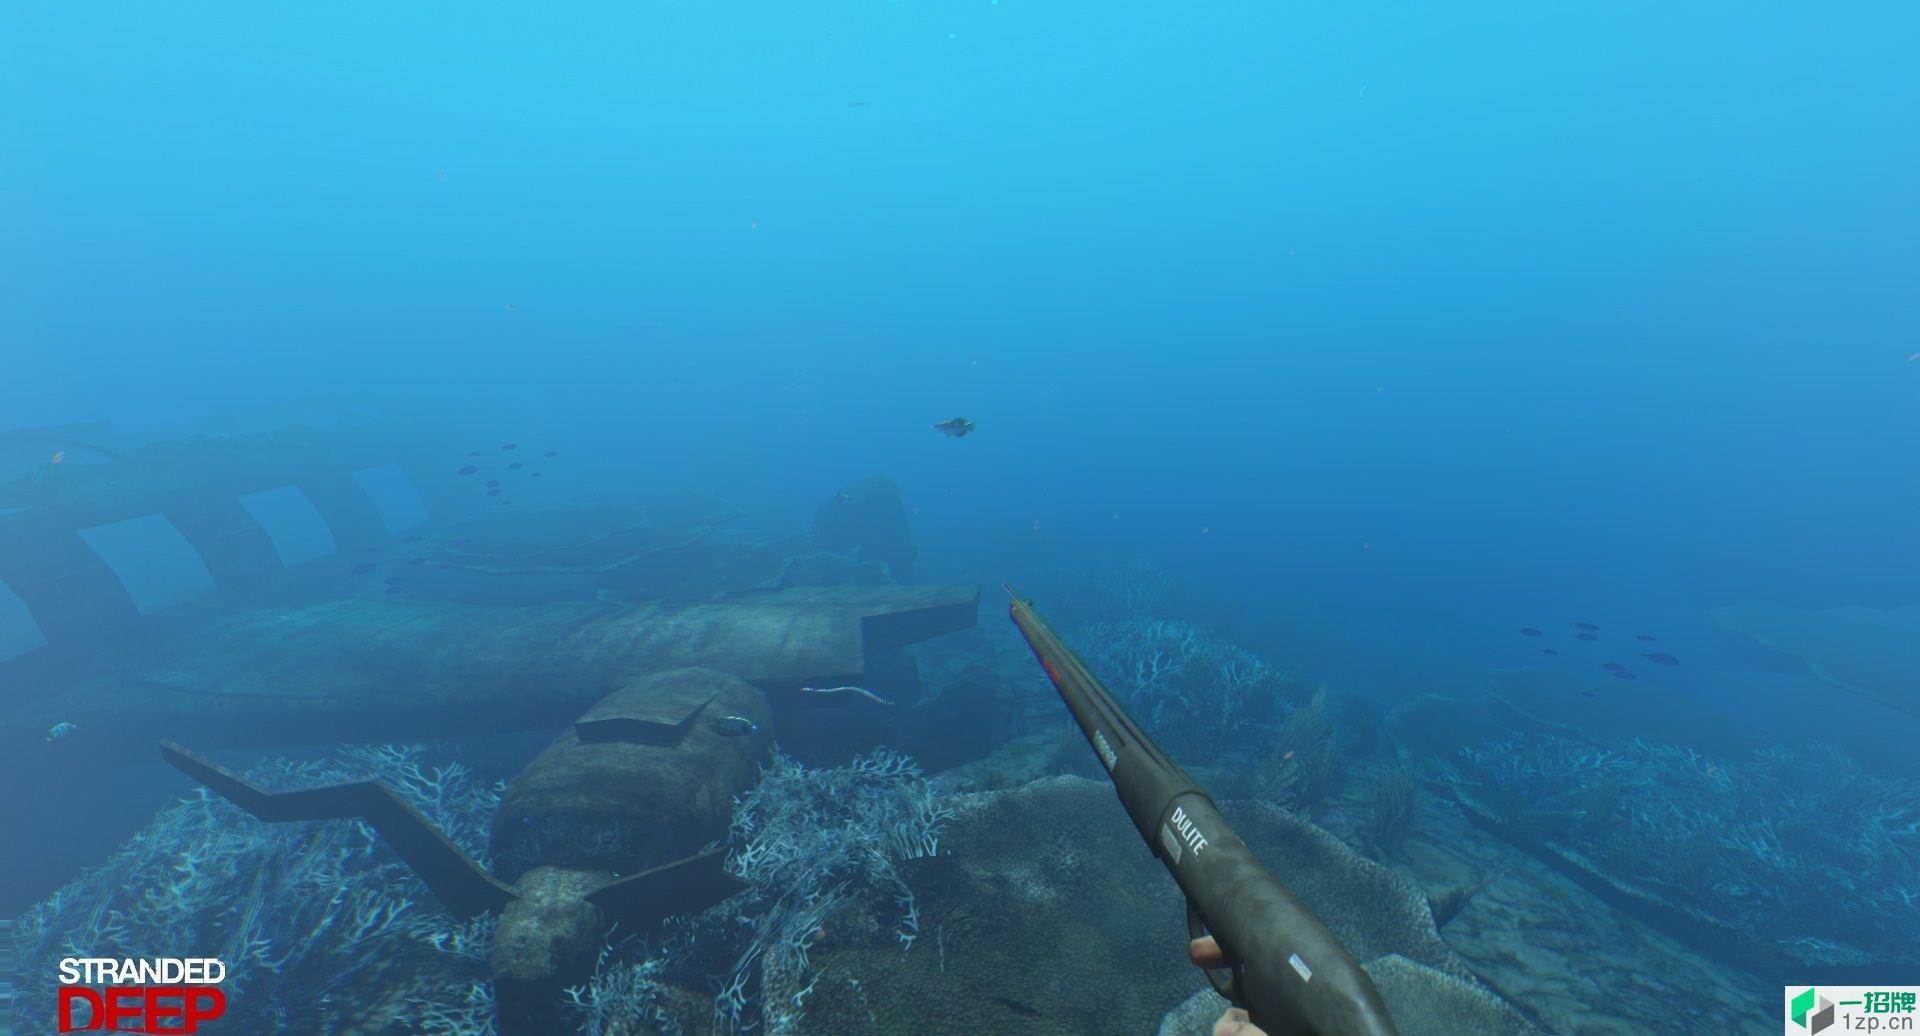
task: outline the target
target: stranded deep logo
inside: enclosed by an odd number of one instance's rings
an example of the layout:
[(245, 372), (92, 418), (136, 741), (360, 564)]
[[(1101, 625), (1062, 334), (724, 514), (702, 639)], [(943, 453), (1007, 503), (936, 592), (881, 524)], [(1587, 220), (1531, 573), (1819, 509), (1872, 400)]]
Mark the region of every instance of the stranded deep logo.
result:
[(225, 993), (219, 988), (227, 970), (221, 961), (211, 958), (158, 958), (150, 959), (66, 958), (59, 963), (58, 1032), (134, 1033), (161, 1036), (198, 1033), (201, 1023), (222, 1017), (226, 1007)]

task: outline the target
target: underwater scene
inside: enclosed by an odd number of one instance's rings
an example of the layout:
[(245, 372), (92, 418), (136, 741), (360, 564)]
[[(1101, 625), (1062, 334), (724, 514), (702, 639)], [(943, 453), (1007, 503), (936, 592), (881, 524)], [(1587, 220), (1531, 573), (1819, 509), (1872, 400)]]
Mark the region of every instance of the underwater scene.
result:
[(1920, 7), (1877, 0), (1841, 5), (832, 0), (824, 3), (113, 5), (27, 1), (0, 7), (0, 1032), (126, 1032), (261, 1036), (762, 1036), (876, 1033), (1141, 1036), (1492, 1036), (1915, 1031), (1920, 968), (1920, 80)]

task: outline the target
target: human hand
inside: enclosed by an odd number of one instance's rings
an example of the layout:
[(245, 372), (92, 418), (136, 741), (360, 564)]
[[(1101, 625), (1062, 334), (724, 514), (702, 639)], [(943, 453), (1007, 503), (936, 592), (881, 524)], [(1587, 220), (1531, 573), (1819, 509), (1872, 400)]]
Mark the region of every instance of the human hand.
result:
[[(1251, 1023), (1248, 1013), (1240, 1008), (1231, 1008), (1216, 1021), (1211, 1036), (1266, 1036), (1265, 1031)], [(1213, 936), (1204, 936), (1190, 941), (1188, 951), (1190, 960), (1197, 966), (1208, 970), (1224, 968), (1227, 964), (1224, 953)]]

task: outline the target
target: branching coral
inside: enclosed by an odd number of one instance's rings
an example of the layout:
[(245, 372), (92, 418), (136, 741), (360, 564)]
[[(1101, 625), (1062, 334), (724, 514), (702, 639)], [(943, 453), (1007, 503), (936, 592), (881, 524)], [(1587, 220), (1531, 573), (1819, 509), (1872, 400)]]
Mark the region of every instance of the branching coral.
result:
[(902, 914), (896, 934), (905, 951), (918, 937), (919, 919), (913, 894), (894, 866), (901, 861), (936, 855), (940, 831), (954, 813), (909, 758), (882, 748), (839, 768), (811, 769), (778, 752), (756, 788), (738, 801), (732, 826), (729, 869), (753, 887), (737, 921), (752, 930), (751, 941), (716, 1004), (716, 1020), (729, 1031), (740, 1029), (752, 970), (759, 970), (762, 1016), (769, 1032), (782, 1032), (797, 1024), (812, 983), (807, 980), (807, 951), (823, 932), (822, 922), (858, 890), (889, 889)]
[(567, 1002), (581, 1022), (580, 1036), (624, 1036), (632, 1031), (629, 1027), (635, 1021), (646, 1022), (668, 1036), (679, 1036), (680, 1028), (666, 1007), (663, 977), (678, 955), (672, 951), (648, 954), (646, 944), (627, 940), (611, 944), (602, 951), (590, 983), (565, 990)]
[(1255, 655), (1181, 621), (1139, 618), (1088, 626), (1078, 638), (1093, 668), (1136, 719), (1176, 758), (1199, 760), (1220, 756), (1269, 726), (1281, 713), (1282, 674)]
[[(883, 748), (835, 768), (810, 768), (777, 751), (753, 790), (735, 802), (727, 869), (747, 883), (749, 889), (701, 915), (669, 920), (667, 933), (652, 946), (632, 939), (604, 953), (591, 983), (567, 991), (588, 1036), (619, 1036), (627, 1031), (622, 1020), (639, 1018), (670, 1036), (687, 1026), (705, 1028), (669, 1009), (669, 988), (699, 975), (722, 974), (707, 1024), (719, 1033), (758, 1032), (775, 1036), (796, 1031), (819, 979), (808, 956), (833, 921), (861, 903), (882, 917), (895, 910), (889, 935), (906, 953), (919, 938), (922, 922), (915, 896), (897, 868), (904, 861), (937, 855), (941, 832), (954, 814), (948, 802), (907, 757)], [(872, 920), (840, 922), (870, 932)]]
[[(201, 789), (167, 808), (118, 852), (27, 912), (18, 928), (25, 974), (52, 977), (59, 956), (151, 957), (183, 954), (218, 957), (227, 964), (228, 1014), (243, 1031), (292, 1031), (351, 1015), (349, 988), (368, 991), (401, 966), (426, 968), (406, 979), (420, 997), (456, 1013), (467, 1010), (477, 984), (485, 996), (484, 923), (462, 925), (435, 905), (423, 886), (363, 822), (264, 825)], [(273, 761), (254, 768), (248, 777), (270, 786), (291, 787), (375, 777), (385, 780), (465, 848), (484, 859), (486, 826), (499, 792), (458, 764), (429, 765), (421, 748), (349, 748), (327, 764)], [(23, 991), (26, 998), (54, 995), (51, 989)]]

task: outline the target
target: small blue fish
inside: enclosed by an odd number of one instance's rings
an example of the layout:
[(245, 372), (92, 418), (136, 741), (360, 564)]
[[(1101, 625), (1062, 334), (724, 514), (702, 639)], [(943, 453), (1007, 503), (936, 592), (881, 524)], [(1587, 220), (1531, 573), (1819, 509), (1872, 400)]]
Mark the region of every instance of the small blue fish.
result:
[(736, 715), (727, 715), (711, 721), (710, 727), (715, 733), (730, 737), (746, 736), (759, 733), (761, 728), (748, 718)]
[(46, 740), (52, 742), (63, 739), (76, 733), (78, 729), (77, 724), (62, 721), (53, 726), (49, 731)]

